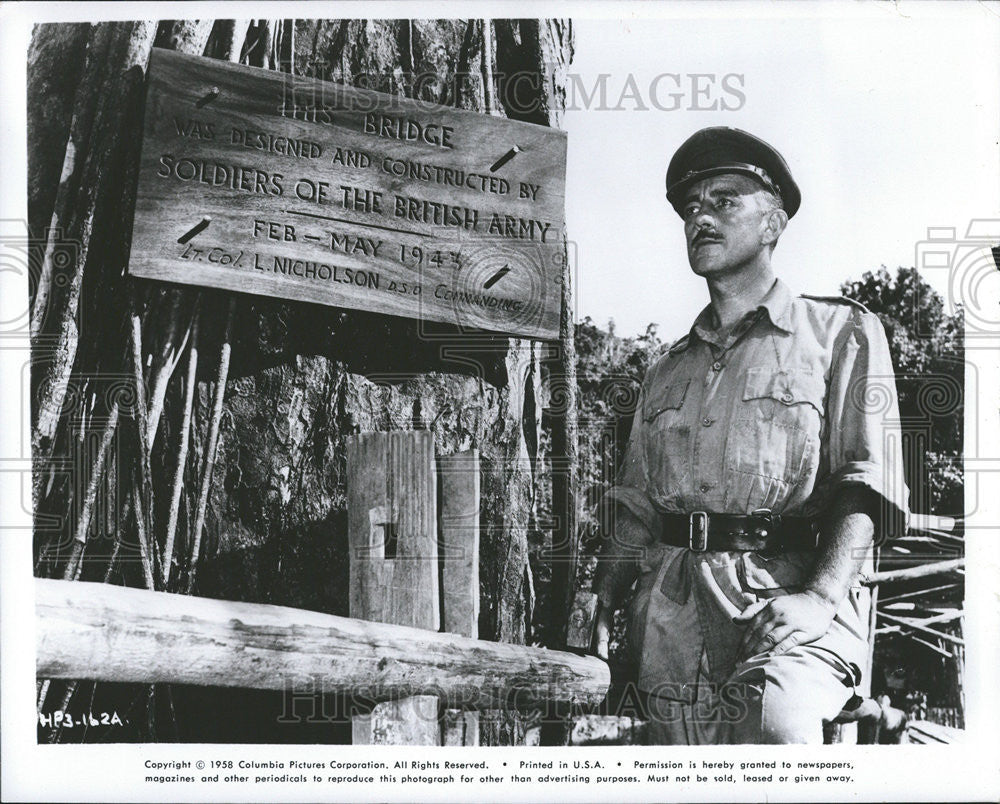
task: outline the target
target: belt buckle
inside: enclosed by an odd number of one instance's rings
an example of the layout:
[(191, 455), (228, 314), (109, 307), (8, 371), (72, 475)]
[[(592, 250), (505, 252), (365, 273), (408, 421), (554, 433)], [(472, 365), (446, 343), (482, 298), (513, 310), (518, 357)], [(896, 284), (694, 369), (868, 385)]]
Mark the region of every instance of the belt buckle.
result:
[(762, 521), (760, 525), (755, 526), (754, 530), (754, 534), (763, 538), (768, 536), (773, 531), (774, 525), (774, 516), (772, 510), (767, 508), (759, 508), (751, 511), (750, 516), (752, 520), (757, 520)]
[[(694, 511), (689, 514), (689, 549), (697, 553), (706, 552), (708, 545), (708, 537), (709, 515), (706, 511)], [(697, 539), (695, 534), (697, 529), (698, 534)]]

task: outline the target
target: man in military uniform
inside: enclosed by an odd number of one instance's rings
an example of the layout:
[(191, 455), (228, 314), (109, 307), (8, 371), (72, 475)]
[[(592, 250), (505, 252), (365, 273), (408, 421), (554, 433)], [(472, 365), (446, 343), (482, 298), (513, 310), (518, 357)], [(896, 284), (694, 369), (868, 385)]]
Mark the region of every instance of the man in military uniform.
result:
[(771, 255), (787, 223), (800, 207), (800, 192), (782, 155), (762, 140), (736, 129), (717, 127), (700, 130), (679, 147), (666, 172), (667, 199), (683, 220), (690, 267), (707, 281), (710, 300), (689, 331), (654, 363), (644, 379), (624, 462), (607, 500), (612, 522), (593, 587), (599, 599), (594, 650), (606, 659), (610, 618), (638, 579), (630, 611), (630, 641), (638, 660), (638, 687), (649, 695), (651, 744), (681, 744), (822, 742), (822, 720), (835, 717), (861, 683), (867, 657), (869, 593), (859, 582), (876, 542), (905, 527), (909, 501), (902, 477), (895, 384), (886, 338), (878, 318), (853, 300), (795, 295), (772, 272)]

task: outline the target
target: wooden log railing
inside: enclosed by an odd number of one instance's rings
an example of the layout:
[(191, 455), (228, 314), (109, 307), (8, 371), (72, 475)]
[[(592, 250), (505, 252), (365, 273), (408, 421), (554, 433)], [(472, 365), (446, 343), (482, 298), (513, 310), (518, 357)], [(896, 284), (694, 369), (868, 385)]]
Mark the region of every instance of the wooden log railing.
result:
[(142, 683), (170, 683), (284, 690), (307, 684), (318, 693), (348, 694), (372, 703), (411, 695), (437, 695), (447, 706), (466, 709), (507, 708), (525, 709), (559, 701), (590, 707), (602, 703), (611, 681), (607, 664), (594, 657), (511, 644), (490, 642), (417, 628), (380, 623), (285, 607), (202, 598), (94, 583), (36, 579), (37, 677)]

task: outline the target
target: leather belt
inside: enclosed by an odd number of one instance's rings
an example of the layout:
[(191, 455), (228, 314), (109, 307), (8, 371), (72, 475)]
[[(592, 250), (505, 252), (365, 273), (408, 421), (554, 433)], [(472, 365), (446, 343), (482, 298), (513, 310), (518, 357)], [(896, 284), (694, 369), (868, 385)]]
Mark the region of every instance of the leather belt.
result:
[(695, 552), (718, 551), (804, 551), (816, 549), (818, 542), (817, 530), (812, 520), (804, 517), (784, 517), (767, 509), (758, 509), (747, 515), (718, 514), (695, 510), (689, 514), (671, 513), (661, 514), (663, 527), (661, 540), (666, 544), (687, 548)]

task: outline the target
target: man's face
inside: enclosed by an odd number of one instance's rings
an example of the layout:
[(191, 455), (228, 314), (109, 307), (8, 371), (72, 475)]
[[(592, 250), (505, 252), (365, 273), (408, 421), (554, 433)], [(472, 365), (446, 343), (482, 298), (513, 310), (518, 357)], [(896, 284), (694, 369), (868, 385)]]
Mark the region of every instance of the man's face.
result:
[(769, 235), (768, 218), (770, 210), (766, 195), (759, 184), (749, 177), (739, 174), (723, 174), (703, 179), (688, 190), (682, 210), (690, 265), (696, 274), (706, 277), (737, 273), (755, 260), (775, 237)]

